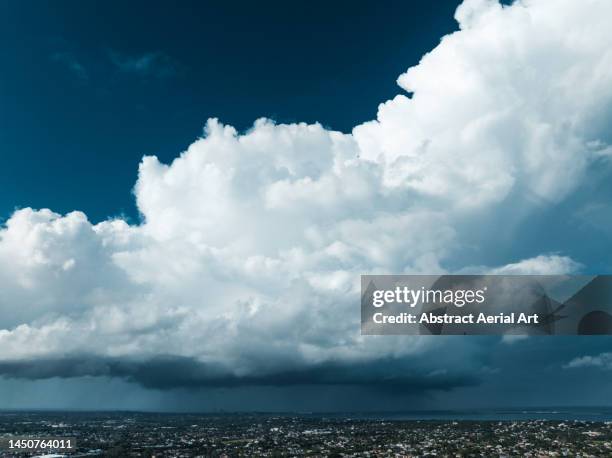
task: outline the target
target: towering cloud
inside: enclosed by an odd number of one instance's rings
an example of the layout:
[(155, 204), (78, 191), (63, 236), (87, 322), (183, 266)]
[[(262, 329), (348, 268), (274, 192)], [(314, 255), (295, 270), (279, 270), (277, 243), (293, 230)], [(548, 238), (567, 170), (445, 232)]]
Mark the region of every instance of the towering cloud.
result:
[[(359, 335), (358, 275), (369, 273), (434, 273), (471, 267), (471, 259), (457, 255), (469, 242), (476, 223), (482, 232), (503, 216), (511, 227), (534, 211), (562, 202), (588, 179), (592, 165), (608, 167), (612, 89), (612, 34), (609, 30), (610, 1), (524, 0), (505, 7), (491, 0), (467, 0), (455, 13), (461, 30), (443, 38), (440, 44), (397, 80), (404, 93), (380, 105), (377, 119), (354, 128), (351, 134), (330, 131), (317, 124), (280, 125), (260, 118), (248, 132), (240, 133), (214, 119), (208, 120), (204, 135), (169, 165), (153, 157), (143, 157), (134, 191), (143, 222), (133, 226), (117, 218), (92, 225), (81, 212), (59, 215), (47, 210), (16, 210), (0, 233), (0, 372), (21, 376), (117, 375), (146, 383), (146, 364), (181, 369), (174, 380), (165, 369), (166, 385), (198, 383), (299, 383), (335, 380), (336, 368), (379, 365), (396, 358), (405, 362), (370, 374), (367, 383), (382, 379), (439, 388), (470, 383), (481, 368), (477, 346), (463, 341), (464, 359), (444, 362), (449, 383), (442, 383), (435, 364), (421, 356), (448, 343), (443, 339), (363, 337)], [(580, 266), (562, 254), (531, 253), (532, 259), (507, 259), (497, 272), (571, 272)], [(28, 370), (28, 362), (37, 362), (39, 371)]]

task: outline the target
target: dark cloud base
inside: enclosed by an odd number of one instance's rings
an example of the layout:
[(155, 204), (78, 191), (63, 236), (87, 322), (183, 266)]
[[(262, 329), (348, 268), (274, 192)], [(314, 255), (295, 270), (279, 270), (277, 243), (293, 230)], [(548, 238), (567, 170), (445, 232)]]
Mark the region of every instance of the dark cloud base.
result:
[(31, 380), (54, 378), (74, 378), (87, 376), (120, 378), (140, 385), (145, 388), (163, 390), (179, 388), (230, 388), (250, 386), (266, 386), (279, 387), (309, 385), (346, 385), (357, 386), (397, 393), (439, 391), (447, 391), (457, 388), (477, 385), (480, 380), (475, 375), (459, 372), (433, 371), (429, 369), (408, 367), (405, 361), (388, 360), (356, 365), (327, 364), (296, 370), (291, 370), (262, 375), (237, 376), (223, 372), (220, 368), (204, 364), (191, 358), (172, 356), (160, 356), (141, 361), (82, 356), (57, 359), (43, 359), (0, 363), (0, 375), (9, 378), (17, 378)]

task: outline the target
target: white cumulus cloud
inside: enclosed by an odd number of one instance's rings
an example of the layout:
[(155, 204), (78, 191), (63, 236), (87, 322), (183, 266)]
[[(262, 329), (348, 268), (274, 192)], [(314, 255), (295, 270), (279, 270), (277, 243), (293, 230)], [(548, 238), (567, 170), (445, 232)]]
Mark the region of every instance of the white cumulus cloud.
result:
[[(467, 0), (455, 13), (461, 29), (443, 38), (439, 45), (397, 80), (404, 93), (379, 106), (377, 119), (355, 127), (352, 133), (333, 132), (317, 124), (278, 124), (261, 118), (244, 134), (211, 118), (203, 135), (169, 165), (147, 155), (140, 164), (134, 193), (143, 222), (133, 226), (118, 218), (92, 225), (80, 211), (61, 216), (49, 210), (17, 210), (0, 230), (0, 361), (66, 357), (82, 354), (111, 358), (146, 358), (164, 354), (193, 359), (237, 378), (333, 363), (353, 363), (412, 355), (444, 345), (445, 339), (362, 337), (359, 333), (359, 275), (369, 273), (444, 273), (453, 265), (470, 266), (453, 257), (473, 228), (468, 223), (475, 217), (484, 228), (501, 217), (524, 218), (533, 210), (561, 201), (580, 185), (593, 161), (607, 161), (612, 83), (612, 3), (607, 1), (525, 0), (504, 7), (491, 0)], [(497, 273), (569, 273), (581, 266), (565, 255), (532, 253), (534, 257), (492, 269)], [(515, 201), (534, 204), (508, 216), (499, 208)]]
[(581, 368), (590, 367), (594, 367), (607, 370), (612, 370), (612, 353), (602, 353), (595, 356), (588, 356), (590, 355), (575, 358), (565, 365), (564, 368), (569, 369)]

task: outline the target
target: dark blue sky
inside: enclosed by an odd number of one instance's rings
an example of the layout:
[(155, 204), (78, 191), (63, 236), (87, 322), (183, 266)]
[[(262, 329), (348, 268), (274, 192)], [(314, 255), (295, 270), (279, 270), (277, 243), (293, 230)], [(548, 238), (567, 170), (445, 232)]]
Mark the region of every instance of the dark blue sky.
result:
[(138, 163), (143, 154), (154, 154), (167, 163), (198, 137), (207, 118), (215, 117), (244, 130), (258, 117), (267, 116), (280, 122), (317, 121), (336, 130), (349, 131), (354, 125), (375, 117), (377, 105), (400, 92), (394, 79), (438, 43), (441, 36), (457, 28), (452, 16), (458, 1), (416, 2), (397, 1), (337, 3), (326, 1), (302, 2), (153, 2), (8, 1), (0, 2), (0, 150), (3, 156), (1, 172), (0, 218), (7, 218), (16, 207), (50, 208), (63, 213), (79, 208), (94, 222), (123, 213), (137, 219), (131, 188), (135, 184)]

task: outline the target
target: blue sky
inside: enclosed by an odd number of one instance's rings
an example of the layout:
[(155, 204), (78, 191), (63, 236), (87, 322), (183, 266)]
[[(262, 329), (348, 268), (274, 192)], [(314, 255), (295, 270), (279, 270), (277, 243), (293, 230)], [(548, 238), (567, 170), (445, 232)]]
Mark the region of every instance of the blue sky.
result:
[(612, 97), (610, 3), (603, 1), (542, 0), (501, 4), (494, 0), (467, 0), (462, 3), (441, 1), (332, 3), (92, 2), (4, 2), (0, 4), (0, 184), (0, 408), (128, 408), (152, 410), (367, 410), (607, 404), (610, 397), (612, 352), (609, 338), (420, 338), (416, 336), (360, 336), (358, 276), (369, 273), (605, 274), (610, 272), (611, 217)]
[(265, 116), (281, 122), (316, 121), (344, 132), (375, 115), (377, 104), (397, 94), (395, 77), (419, 60), (423, 53), (437, 44), (441, 36), (457, 28), (452, 16), (458, 2), (387, 2), (377, 5), (370, 2), (352, 2), (351, 8), (320, 1), (301, 5), (272, 1), (263, 3), (165, 2), (60, 2), (3, 2), (0, 6), (0, 57), (3, 63), (0, 84), (0, 149), (6, 159), (0, 171), (3, 192), (0, 198), (0, 215), (6, 219), (17, 206), (48, 207), (61, 212), (83, 209), (94, 222), (121, 214), (138, 218), (131, 191), (135, 181), (135, 171), (143, 154), (155, 154), (165, 161), (173, 159), (203, 132), (204, 121), (213, 116), (242, 130), (250, 127), (255, 119)]

